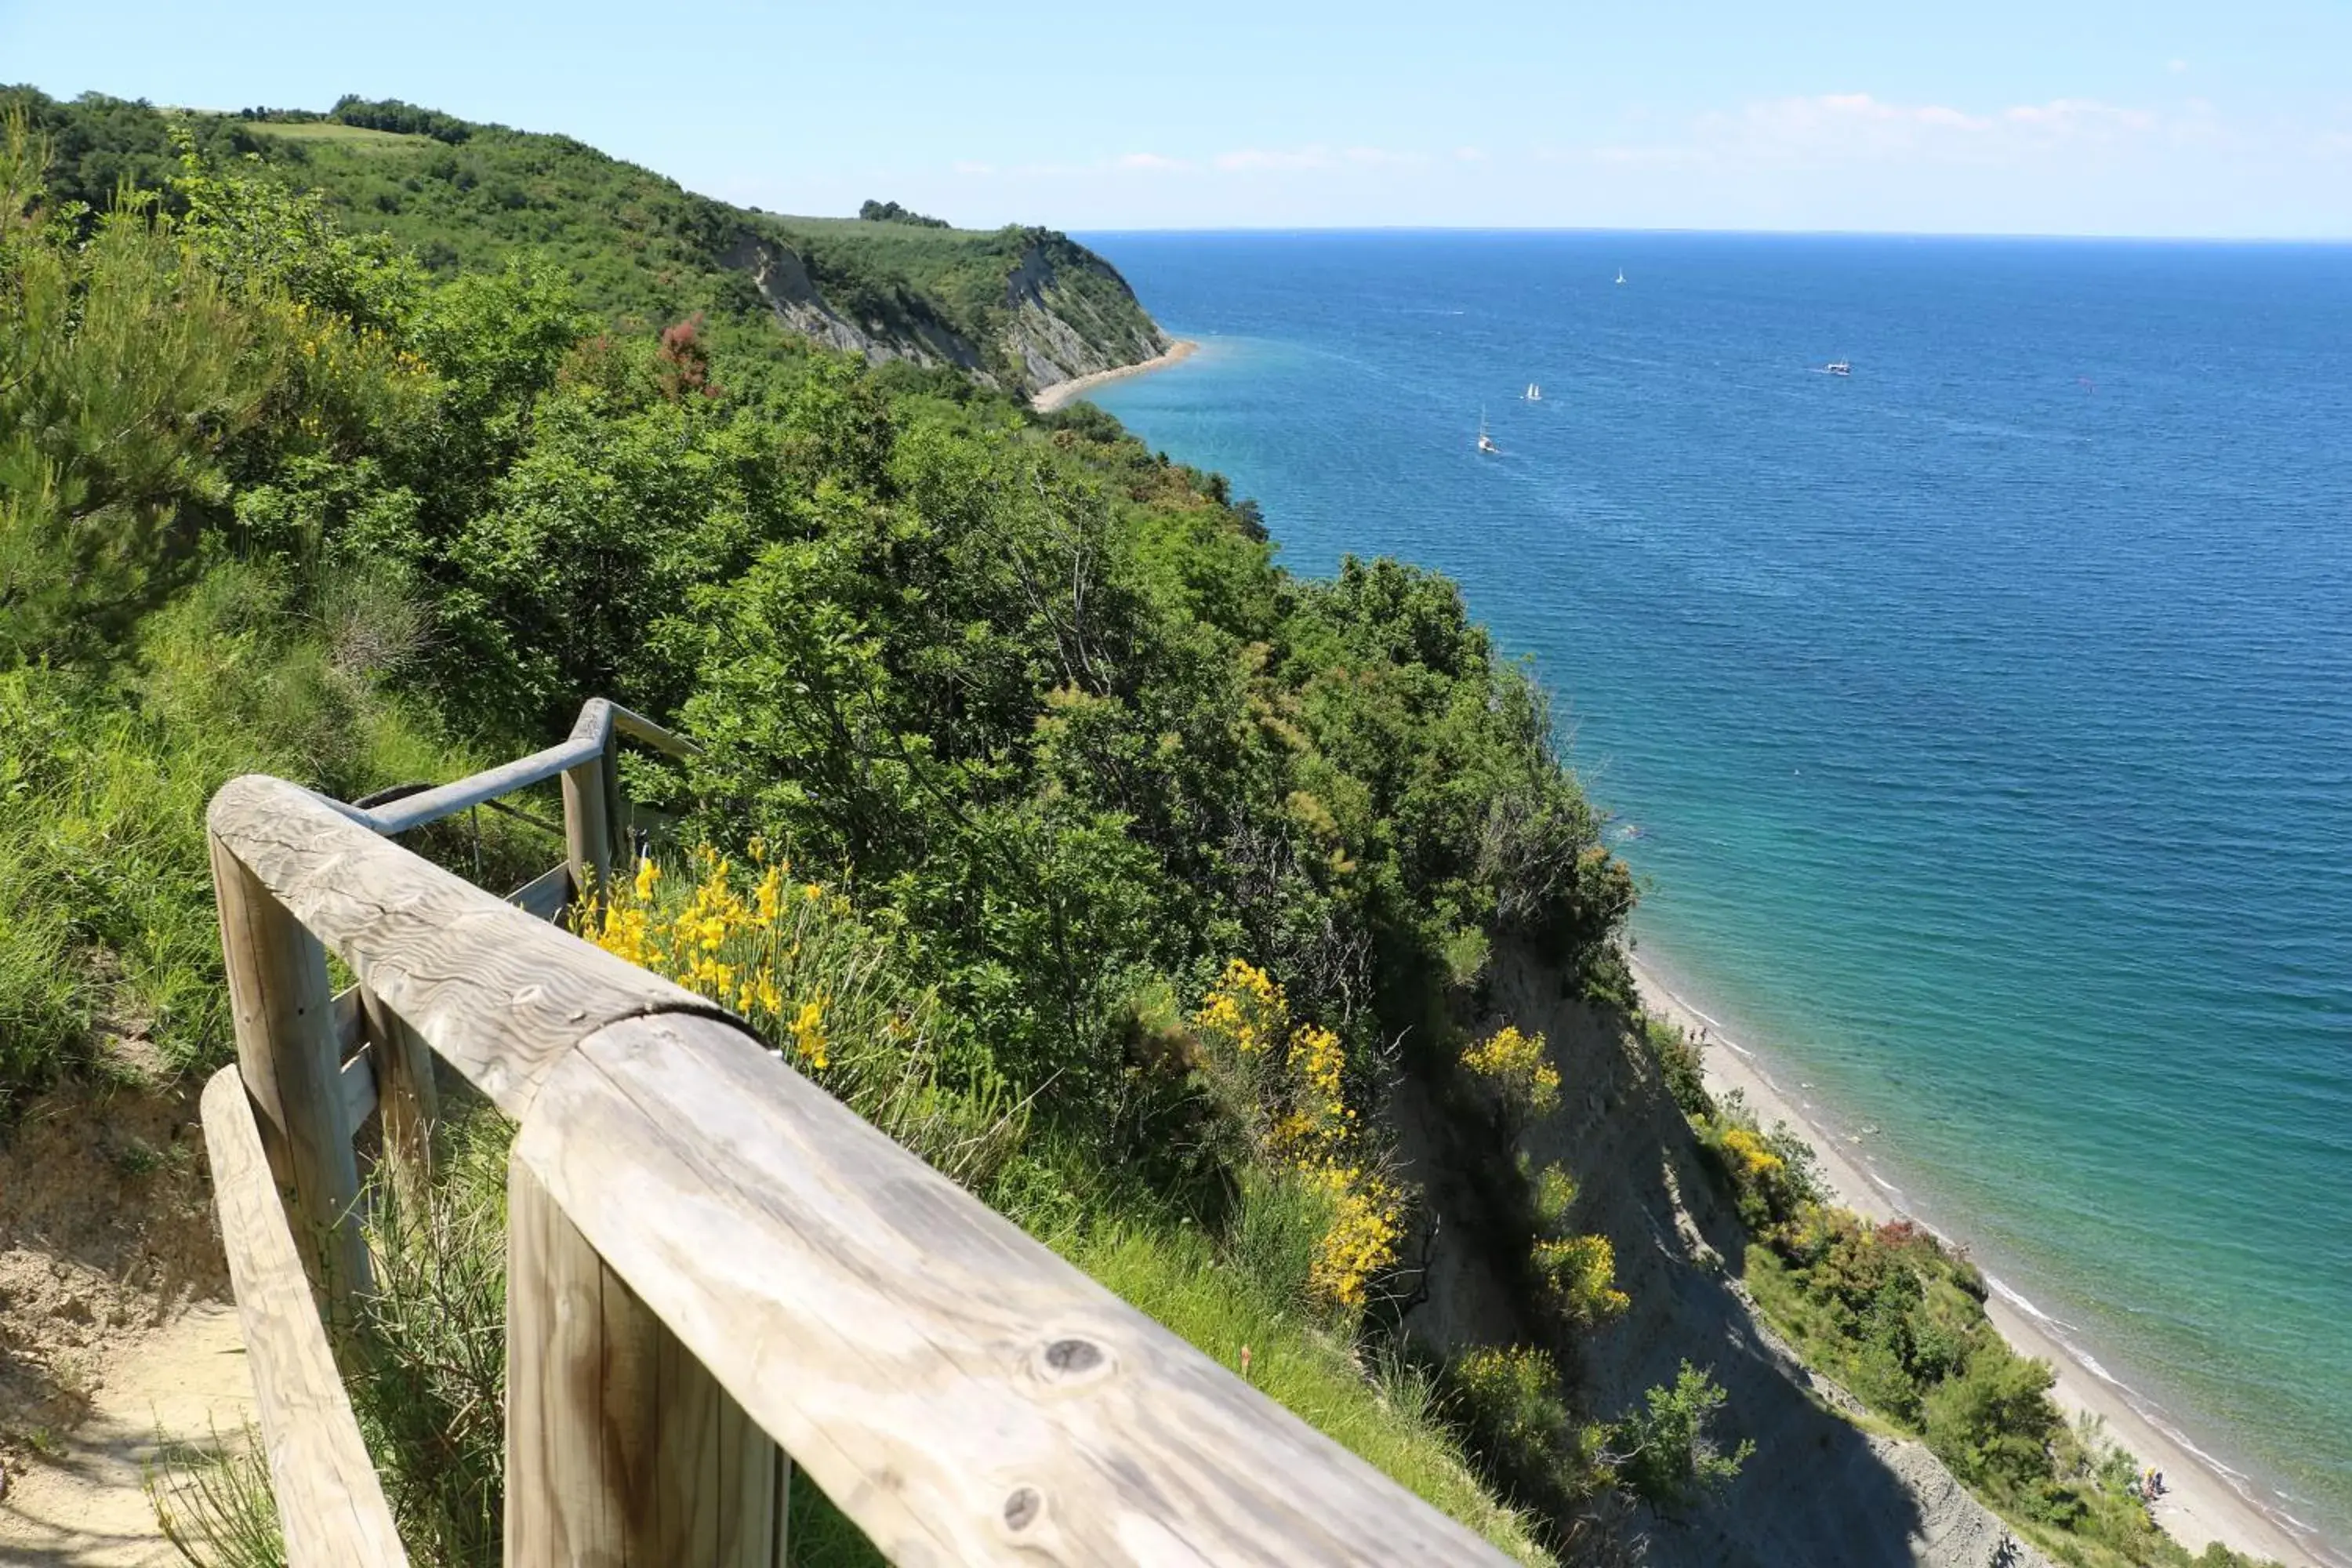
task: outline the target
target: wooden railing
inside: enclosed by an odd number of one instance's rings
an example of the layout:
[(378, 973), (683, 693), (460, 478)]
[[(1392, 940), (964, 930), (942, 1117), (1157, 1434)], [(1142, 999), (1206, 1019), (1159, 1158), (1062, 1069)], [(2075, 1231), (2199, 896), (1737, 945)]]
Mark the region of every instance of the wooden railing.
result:
[[(264, 776), (235, 779), (215, 796), (208, 817), (239, 1059), (206, 1086), (203, 1108), (220, 1217), (291, 1568), (371, 1568), (406, 1561), (334, 1364), (329, 1331), (368, 1287), (353, 1133), (376, 1114), (385, 1157), (421, 1171), (429, 1158), (436, 1057), (520, 1123), (509, 1164), (505, 1562), (509, 1564), (781, 1564), (789, 1466), (796, 1463), (895, 1563), (1456, 1563), (1499, 1561), (1490, 1549), (1068, 1266), (772, 1057), (741, 1024), (710, 1004), (549, 924), (570, 890), (603, 878), (621, 847), (614, 745), (623, 735), (670, 751), (686, 743), (620, 708), (593, 701), (563, 746), (367, 812)], [(561, 775), (568, 863), (521, 894), (534, 910), (493, 896), (382, 837)], [(329, 994), (330, 949), (359, 983), (341, 999)]]

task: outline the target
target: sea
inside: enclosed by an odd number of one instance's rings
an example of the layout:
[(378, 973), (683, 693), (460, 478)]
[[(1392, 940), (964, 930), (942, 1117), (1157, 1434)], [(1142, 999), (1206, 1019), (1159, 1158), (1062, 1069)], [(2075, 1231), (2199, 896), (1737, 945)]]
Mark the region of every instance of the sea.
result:
[(2352, 1550), (2352, 247), (1587, 232), (1094, 233), (1162, 324), (1203, 346), (1190, 361), (1094, 395), (1146, 442), (1255, 498), (1292, 571), (1328, 574), (1344, 554), (1392, 555), (1452, 575), (1506, 651), (1529, 658), (1554, 695), (1560, 742), (1645, 889), (1634, 928), (1642, 960), (1771, 1065), (1921, 1217), (1954, 1237), (2106, 1379), (2338, 1552)]

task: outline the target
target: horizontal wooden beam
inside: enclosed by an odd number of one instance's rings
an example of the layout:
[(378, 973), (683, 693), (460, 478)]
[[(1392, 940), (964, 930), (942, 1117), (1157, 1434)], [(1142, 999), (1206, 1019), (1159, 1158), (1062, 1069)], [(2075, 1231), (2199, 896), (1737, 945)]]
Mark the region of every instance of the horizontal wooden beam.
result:
[(587, 701), (571, 736), (564, 742), (513, 762), (369, 809), (335, 803), (334, 808), (351, 820), (383, 836), (395, 835), (438, 821), (486, 802), (553, 778), (600, 756), (614, 732), (673, 756), (691, 756), (700, 750), (693, 742), (602, 698)]
[(319, 796), (283, 781), (249, 774), (225, 784), (211, 803), (207, 819), (216, 840), (398, 1017), (510, 1117), (522, 1117), (545, 1070), (588, 1034), (622, 1018), (669, 1011), (718, 1014), (707, 1000), (582, 942), (352, 822)]
[(542, 1082), (514, 1152), (614, 1271), (892, 1562), (933, 1563), (1472, 1564), (1503, 1561), (1493, 1550), (1071, 1267), (776, 1059), (734, 1024), (673, 1015), (622, 1021), (588, 1036)]
[(336, 1366), (269, 1170), (243, 1082), (234, 1065), (217, 1072), (202, 1093), (201, 1110), (221, 1230), (289, 1568), (404, 1568), (406, 1558)]

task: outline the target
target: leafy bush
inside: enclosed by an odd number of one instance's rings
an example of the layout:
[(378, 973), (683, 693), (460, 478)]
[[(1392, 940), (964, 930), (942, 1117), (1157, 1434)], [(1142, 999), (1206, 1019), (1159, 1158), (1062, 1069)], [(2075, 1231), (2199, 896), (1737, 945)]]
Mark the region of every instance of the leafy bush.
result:
[(1612, 1464), (1632, 1489), (1661, 1512), (1670, 1513), (1692, 1506), (1711, 1489), (1734, 1478), (1756, 1448), (1752, 1440), (1743, 1440), (1727, 1454), (1713, 1440), (1709, 1429), (1727, 1396), (1707, 1373), (1684, 1362), (1673, 1386), (1655, 1386), (1645, 1392), (1643, 1407), (1624, 1416), (1609, 1430), (1609, 1451)]
[(952, 1039), (934, 992), (913, 984), (898, 947), (856, 918), (848, 899), (815, 881), (795, 881), (790, 861), (771, 858), (757, 843), (744, 871), (709, 847), (696, 852), (686, 872), (665, 874), (656, 859), (644, 859), (633, 878), (574, 913), (576, 928), (610, 952), (667, 976), (743, 1016), (777, 1051), (870, 1122), (968, 1187), (985, 1187), (1020, 1144), (1027, 1120), (982, 1052)]

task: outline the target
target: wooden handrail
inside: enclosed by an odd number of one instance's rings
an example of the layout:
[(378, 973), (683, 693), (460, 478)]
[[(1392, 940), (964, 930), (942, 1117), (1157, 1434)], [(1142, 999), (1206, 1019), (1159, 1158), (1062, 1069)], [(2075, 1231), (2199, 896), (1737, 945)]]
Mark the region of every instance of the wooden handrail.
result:
[(547, 1077), (513, 1154), (646, 1307), (893, 1562), (938, 1563), (1466, 1564), (1500, 1561), (1494, 1550), (1081, 1273), (771, 1055), (736, 1025), (710, 1018), (668, 1016), (628, 1020), (592, 1034)]
[[(895, 1563), (1493, 1563), (1494, 1551), (1089, 1279), (794, 1072), (725, 1011), (445, 871), (379, 835), (395, 830), (282, 781), (250, 775), (223, 786), (207, 814), (216, 868), (245, 922), (295, 955), (275, 967), (241, 958), (252, 1005), (239, 1007), (240, 1060), (290, 1085), (275, 1137), (297, 1154), (341, 1136), (403, 1082), (409, 1121), (419, 1115), (413, 1068), (386, 1079), (313, 1070), (346, 1028), (290, 930), (341, 957), (356, 975), (368, 1048), (421, 1040), (520, 1124), (509, 1173), (508, 1541), (509, 1567), (593, 1560), (767, 1564), (780, 1549), (785, 1465), (780, 1446)], [(441, 792), (444, 805), (562, 773), (575, 887), (616, 807), (609, 742), (636, 716), (591, 703), (572, 742)], [(299, 1215), (316, 1224), (349, 1178), (316, 1155), (285, 1163)], [(289, 1552), (295, 1568), (356, 1560), (307, 1550)], [(226, 1073), (209, 1089), (236, 1101), (250, 1136), (253, 1117)], [(281, 1354), (247, 1322), (248, 1349)]]
[(604, 756), (616, 732), (677, 758), (697, 754), (700, 749), (692, 742), (623, 707), (600, 698), (586, 701), (571, 734), (564, 742), (519, 760), (369, 809), (331, 802), (347, 818), (379, 834), (391, 837), (441, 820), (475, 805), (560, 775)]
[(405, 1568), (406, 1560), (377, 1475), (371, 1465), (276, 1190), (240, 1074), (233, 1065), (215, 1073), (202, 1094), (201, 1111), (224, 1247), (256, 1391), (257, 1413), (290, 1563), (346, 1565), (350, 1568)]
[(719, 1013), (712, 1003), (564, 932), (367, 829), (306, 789), (266, 775), (246, 775), (225, 784), (209, 805), (208, 826), (215, 845), (257, 879), (280, 906), (348, 964), (358, 982), (512, 1119), (521, 1119), (547, 1069), (587, 1034), (623, 1018), (663, 1011)]

